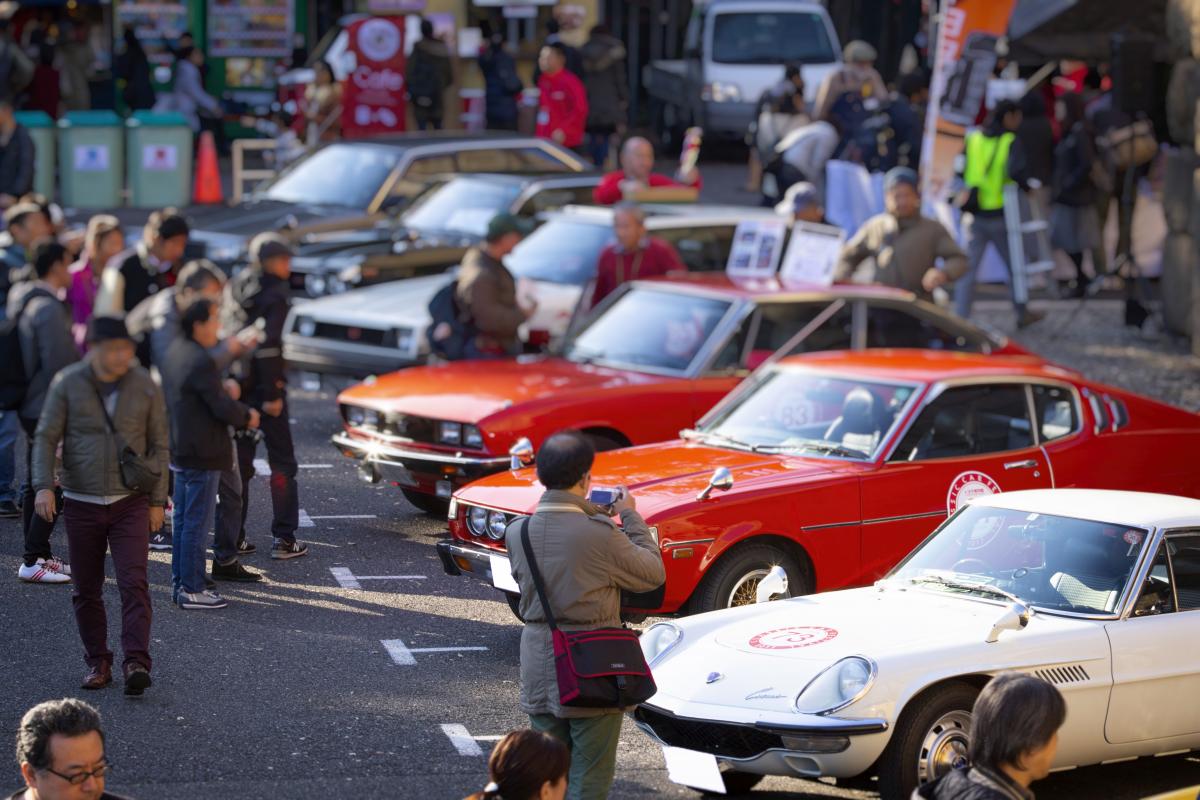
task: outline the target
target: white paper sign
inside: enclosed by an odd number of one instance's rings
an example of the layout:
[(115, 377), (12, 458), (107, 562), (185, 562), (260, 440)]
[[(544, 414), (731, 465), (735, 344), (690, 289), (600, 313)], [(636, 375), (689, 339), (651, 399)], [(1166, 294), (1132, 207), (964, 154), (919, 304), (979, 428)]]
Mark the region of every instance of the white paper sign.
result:
[(142, 151), (142, 165), (145, 170), (167, 171), (176, 169), (178, 165), (178, 148), (174, 145), (145, 145)]
[(833, 276), (845, 239), (845, 233), (837, 227), (799, 222), (794, 227), (786, 254), (780, 268), (780, 280), (786, 286), (807, 285), (828, 286), (833, 283)]
[(773, 276), (779, 262), (786, 230), (785, 222), (781, 220), (761, 220), (757, 221), (744, 221), (738, 224), (727, 265), (727, 273), (732, 276), (760, 278)]
[(723, 795), (727, 793), (715, 756), (709, 754), (664, 745), (663, 749), (669, 780), (689, 787)]
[(507, 557), (491, 554), (489, 560), (492, 576), (493, 586), (498, 589), (519, 594), (521, 589), (512, 575), (510, 561)]
[(109, 148), (105, 145), (76, 145), (73, 152), (73, 164), (75, 171), (85, 172), (90, 171), (103, 171), (109, 169)]

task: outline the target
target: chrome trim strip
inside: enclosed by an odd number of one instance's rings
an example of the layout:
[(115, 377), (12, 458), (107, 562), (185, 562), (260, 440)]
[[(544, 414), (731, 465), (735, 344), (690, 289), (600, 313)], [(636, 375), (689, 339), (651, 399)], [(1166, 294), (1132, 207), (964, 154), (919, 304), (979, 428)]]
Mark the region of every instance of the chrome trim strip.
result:
[(830, 523), (808, 526), (803, 526), (800, 528), (804, 531), (811, 531), (854, 526), (862, 523), (858, 521), (849, 521), (845, 522)]
[[(437, 463), (479, 466), (506, 466), (509, 462), (509, 457), (480, 458), (430, 451), (419, 451), (407, 450), (380, 444), (368, 444), (352, 438), (343, 433), (336, 433), (330, 439), (335, 446), (360, 452), (365, 459), (373, 463), (391, 463), (390, 459), (402, 459)], [(404, 466), (401, 462), (395, 466)]]
[(665, 548), (669, 548), (705, 544), (710, 544), (714, 542), (716, 538), (708, 538), (704, 539), (699, 539), (666, 543), (662, 545)]
[(946, 516), (946, 512), (941, 510), (933, 511), (871, 519), (863, 521), (863, 525), (875, 524), (926, 518), (941, 517)]

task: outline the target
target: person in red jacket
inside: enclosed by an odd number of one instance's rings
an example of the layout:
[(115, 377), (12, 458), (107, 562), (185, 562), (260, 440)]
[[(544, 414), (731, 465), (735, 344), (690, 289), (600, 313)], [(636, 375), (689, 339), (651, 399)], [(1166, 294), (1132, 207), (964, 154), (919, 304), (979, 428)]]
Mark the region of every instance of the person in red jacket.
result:
[(568, 148), (578, 148), (582, 145), (588, 112), (588, 103), (585, 89), (579, 78), (565, 69), (567, 57), (565, 48), (559, 41), (542, 46), (538, 61), (541, 72), (538, 82), (539, 96), (539, 110), (535, 132), (537, 136), (550, 139)]
[(583, 89), (583, 82), (566, 69), (566, 48), (560, 42), (553, 42), (542, 48), (537, 60), (542, 74), (538, 79), (538, 129), (535, 136), (553, 140), (566, 148), (576, 148), (583, 144), (583, 127), (588, 122), (588, 91)]
[(675, 272), (686, 272), (687, 268), (672, 245), (662, 240), (648, 236), (646, 228), (644, 211), (634, 203), (620, 203), (614, 210), (613, 225), (617, 241), (607, 246), (600, 255), (597, 267), (597, 277), (592, 299), (593, 307), (622, 284), (628, 281), (664, 275)]
[(594, 201), (600, 205), (613, 205), (627, 199), (633, 194), (648, 188), (673, 187), (689, 187), (699, 190), (702, 185), (699, 171), (693, 168), (678, 181), (653, 171), (655, 153), (652, 144), (643, 137), (632, 137), (625, 142), (621, 149), (620, 158), (621, 169), (607, 174), (593, 191)]

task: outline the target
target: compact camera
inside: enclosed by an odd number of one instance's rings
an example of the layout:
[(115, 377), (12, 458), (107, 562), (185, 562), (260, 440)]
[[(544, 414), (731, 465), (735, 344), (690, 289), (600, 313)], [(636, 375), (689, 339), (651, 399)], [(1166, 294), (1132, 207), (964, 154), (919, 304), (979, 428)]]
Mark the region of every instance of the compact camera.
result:
[(611, 515), (614, 511), (615, 504), (620, 500), (623, 495), (622, 489), (617, 488), (592, 488), (588, 498), (590, 502), (600, 507), (606, 512)]

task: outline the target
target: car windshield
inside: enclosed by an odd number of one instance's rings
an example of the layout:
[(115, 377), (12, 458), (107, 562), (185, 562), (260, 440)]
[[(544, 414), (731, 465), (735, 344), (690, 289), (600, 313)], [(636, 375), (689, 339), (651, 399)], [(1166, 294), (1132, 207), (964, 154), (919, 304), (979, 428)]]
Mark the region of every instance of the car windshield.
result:
[(763, 11), (723, 13), (716, 15), (713, 32), (712, 57), (714, 62), (740, 64), (826, 63), (836, 61), (823, 18), (819, 14)]
[(1045, 610), (1095, 614), (1114, 614), (1150, 533), (1142, 528), (985, 506), (966, 506), (889, 574), (888, 580), (930, 586), (936, 590), (976, 595), (1008, 593)]
[(422, 197), (418, 204), (404, 215), (403, 222), (406, 227), (420, 231), (445, 231), (483, 237), (490, 221), (497, 214), (508, 209), (522, 189), (517, 183), (491, 181), (475, 178), (457, 178)]
[(724, 441), (759, 452), (791, 453), (857, 460), (872, 458), (886, 440), (916, 390), (914, 385), (882, 383), (791, 368), (784, 366), (759, 373), (702, 420), (695, 435), (719, 445)]
[(637, 287), (624, 293), (590, 321), (565, 349), (565, 358), (582, 363), (596, 363), (625, 368), (684, 372), (709, 340), (733, 303), (729, 300), (650, 288)]
[(384, 147), (347, 144), (332, 144), (299, 161), (279, 176), (256, 196), (265, 199), (283, 202), (337, 205), (359, 209), (366, 209), (398, 161), (397, 151)]
[(587, 222), (556, 217), (548, 221), (520, 243), (505, 259), (505, 264), (516, 277), (568, 285), (583, 286), (595, 277), (597, 260), (602, 249), (615, 238), (610, 225), (597, 222)]

